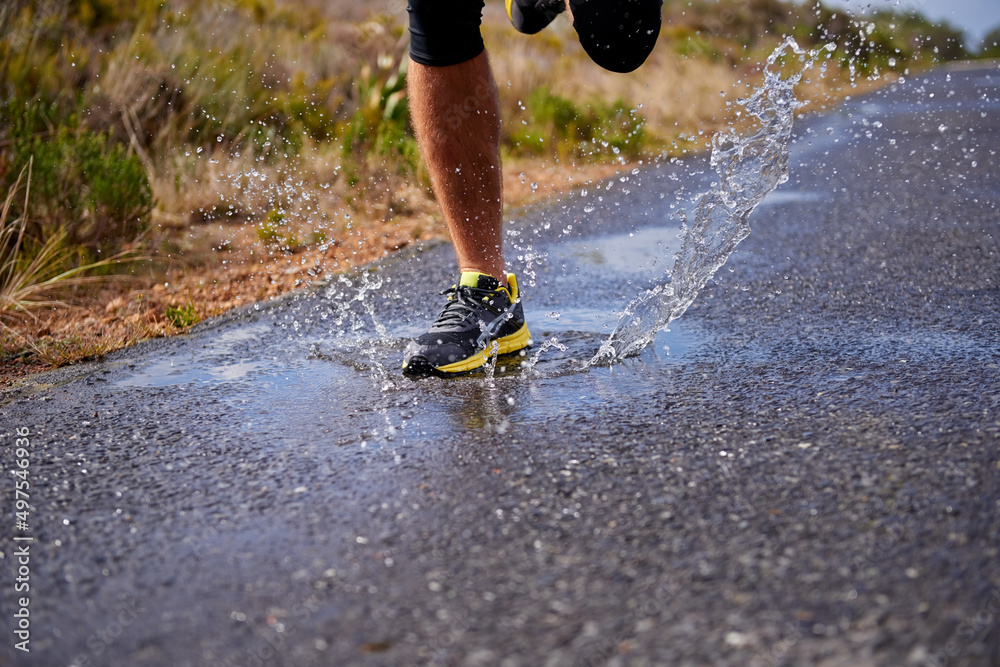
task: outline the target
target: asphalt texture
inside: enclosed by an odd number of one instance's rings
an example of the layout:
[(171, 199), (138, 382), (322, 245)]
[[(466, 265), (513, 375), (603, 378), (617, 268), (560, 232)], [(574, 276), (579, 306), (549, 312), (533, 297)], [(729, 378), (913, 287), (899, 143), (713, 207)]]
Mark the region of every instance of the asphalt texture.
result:
[[(0, 665), (756, 665), (1000, 665), (1000, 216), (1000, 70), (993, 62), (919, 74), (825, 114), (799, 119), (791, 152), (791, 178), (753, 212), (751, 234), (685, 315), (640, 356), (615, 365), (584, 368), (630, 298), (665, 275), (683, 208), (713, 180), (705, 159), (655, 165), (573, 194), (510, 222), (509, 255), (521, 281), (535, 346), (524, 359), (500, 359), (495, 370), (452, 379), (408, 379), (398, 371), (403, 347), (437, 313), (440, 290), (455, 280), (450, 246), (429, 247), (394, 257), (367, 273), (201, 324), (182, 337), (149, 342), (97, 362), (37, 376), (2, 395), (0, 570)], [(14, 648), (24, 608), (30, 611), (30, 654)], [(15, 482), (31, 500), (18, 530)], [(23, 469), (14, 449), (18, 429), (29, 440)]]

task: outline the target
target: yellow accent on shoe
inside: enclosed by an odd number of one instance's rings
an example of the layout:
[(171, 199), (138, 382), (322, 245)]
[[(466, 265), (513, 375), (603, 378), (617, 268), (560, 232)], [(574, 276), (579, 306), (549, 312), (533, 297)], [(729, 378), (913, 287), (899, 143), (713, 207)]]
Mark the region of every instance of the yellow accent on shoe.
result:
[[(489, 275), (481, 272), (471, 271), (463, 271), (460, 276), (459, 285), (474, 288), (478, 286), (479, 275)], [(504, 289), (512, 303), (517, 298), (518, 294), (517, 281), (516, 276), (512, 273), (506, 273), (507, 287), (501, 286), (497, 289)]]
[[(493, 354), (494, 341), (497, 345), (496, 356), (514, 353), (529, 346), (531, 342), (531, 336), (526, 323), (517, 332), (488, 343), (487, 348), (478, 352), (463, 360), (437, 368), (438, 372), (457, 373), (473, 370), (484, 365)], [(515, 274), (509, 272), (506, 277), (508, 285), (506, 289), (502, 287), (498, 288), (506, 290), (512, 304), (519, 296), (519, 290)], [(472, 283), (466, 283), (466, 273), (462, 274), (461, 284), (475, 286), (478, 282), (478, 273), (468, 272), (471, 276)]]
[(512, 10), (512, 6), (513, 0), (506, 0), (505, 5), (506, 3), (506, 9), (509, 19), (512, 23), (513, 21)]
[(515, 274), (511, 273), (507, 273), (507, 291), (512, 304), (519, 296), (519, 291)]
[(459, 285), (469, 287), (477, 287), (479, 276), (484, 275), (480, 272), (470, 271), (462, 271), (460, 278)]
[(461, 361), (436, 368), (438, 372), (453, 373), (458, 373), (473, 370), (482, 366), (493, 356), (494, 341), (497, 345), (497, 356), (513, 353), (525, 348), (531, 343), (531, 337), (526, 322), (517, 332), (490, 342), (486, 348)]
[[(474, 271), (463, 271), (457, 284), (444, 291), (449, 295), (448, 302), (435, 324), (427, 333), (411, 342), (404, 354), (403, 371), (415, 375), (433, 374), (450, 375), (471, 371), (484, 365), (494, 356), (511, 354), (531, 345), (531, 336), (523, 317), (517, 280), (513, 272), (506, 275), (507, 285), (503, 288), (496, 277)], [(497, 336), (500, 331), (511, 331), (506, 323), (512, 316), (521, 324), (514, 332), (486, 341), (483, 349), (478, 348), (488, 336)], [(470, 326), (469, 317), (480, 318), (478, 328)], [(469, 299), (473, 294), (487, 303), (480, 305)], [(448, 330), (453, 325), (455, 334)], [(440, 322), (445, 324), (437, 329)]]

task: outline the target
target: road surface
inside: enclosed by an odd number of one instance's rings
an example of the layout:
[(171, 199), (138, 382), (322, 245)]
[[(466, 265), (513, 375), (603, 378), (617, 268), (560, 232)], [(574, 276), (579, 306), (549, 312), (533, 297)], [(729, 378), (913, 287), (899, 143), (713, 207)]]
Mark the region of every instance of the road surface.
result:
[[(143, 344), (92, 363), (37, 376), (0, 397), (3, 468), (0, 538), (1, 665), (672, 665), (1000, 665), (1000, 147), (1000, 68), (983, 63), (936, 70), (797, 122), (789, 179), (751, 216), (752, 233), (686, 314), (637, 359), (583, 370), (629, 299), (663, 277), (677, 243), (678, 211), (708, 187), (713, 176), (703, 158), (627, 173), (512, 220), (508, 237), (536, 344), (521, 366), (506, 359), (489, 375), (411, 381), (398, 371), (405, 341), (425, 328), (455, 270), (448, 245), (400, 254), (365, 274), (200, 324), (188, 335)], [(25, 526), (17, 527), (15, 483), (29, 481)], [(27, 608), (30, 654), (15, 648)], [(18, 432), (29, 440), (23, 469), (14, 454)]]

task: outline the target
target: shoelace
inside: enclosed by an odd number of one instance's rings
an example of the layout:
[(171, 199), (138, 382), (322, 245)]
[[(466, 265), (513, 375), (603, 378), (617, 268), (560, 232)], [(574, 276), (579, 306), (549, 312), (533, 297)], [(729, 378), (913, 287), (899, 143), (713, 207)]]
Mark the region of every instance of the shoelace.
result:
[(442, 295), (452, 295), (435, 322), (435, 326), (445, 324), (459, 324), (470, 315), (474, 315), (477, 308), (485, 308), (495, 313), (501, 312), (482, 301), (482, 297), (491, 295), (492, 291), (464, 286), (453, 286), (441, 292)]
[(448, 301), (435, 322), (435, 326), (442, 324), (460, 324), (470, 315), (475, 316), (477, 307), (485, 309), (497, 314), (496, 318), (488, 324), (479, 318), (479, 324), (481, 331), (476, 341), (476, 349), (484, 349), (488, 342), (513, 315), (513, 311), (519, 300), (515, 298), (506, 309), (497, 309), (487, 304), (483, 299), (495, 293), (490, 290), (486, 290), (464, 286), (453, 286), (441, 292), (442, 295), (453, 295), (453, 298)]

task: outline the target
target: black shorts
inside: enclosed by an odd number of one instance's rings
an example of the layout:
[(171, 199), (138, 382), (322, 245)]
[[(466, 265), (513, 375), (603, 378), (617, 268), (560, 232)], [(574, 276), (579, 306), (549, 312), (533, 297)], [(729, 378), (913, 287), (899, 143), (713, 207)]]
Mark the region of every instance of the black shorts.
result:
[(446, 66), (465, 62), (480, 54), (485, 49), (480, 30), (483, 9), (485, 4), (484, 0), (408, 0), (410, 39), (410, 56), (415, 62), (430, 66)]
[[(641, 65), (652, 50), (659, 33), (662, 0), (569, 0), (574, 19), (574, 27), (586, 52), (598, 64), (607, 69), (618, 72), (632, 71)], [(430, 66), (446, 66), (465, 62), (480, 54), (485, 49), (480, 30), (484, 0), (408, 0), (410, 36), (410, 56), (415, 62)]]

